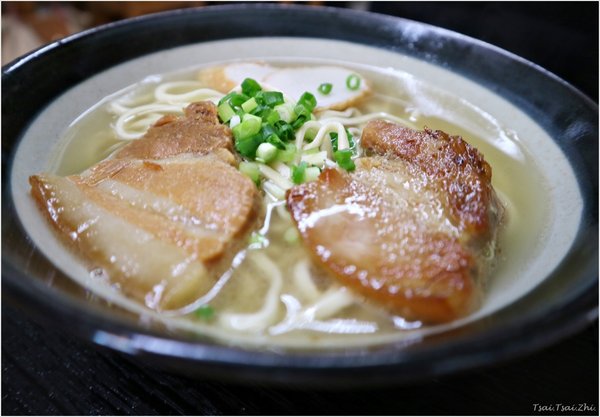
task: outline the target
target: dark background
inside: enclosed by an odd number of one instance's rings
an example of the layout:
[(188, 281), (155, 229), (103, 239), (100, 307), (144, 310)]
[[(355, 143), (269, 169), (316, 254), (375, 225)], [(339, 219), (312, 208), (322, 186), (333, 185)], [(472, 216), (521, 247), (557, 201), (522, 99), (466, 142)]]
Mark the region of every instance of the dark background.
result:
[(580, 89), (597, 102), (598, 94), (598, 2), (471, 2), (467, 3), (453, 2), (373, 2), (371, 8), (375, 12), (393, 15), (442, 27), (485, 41), (529, 60), (552, 72)]
[[(598, 414), (598, 321), (576, 335), (536, 353), (504, 363), (451, 376), (425, 380), (419, 384), (347, 391), (321, 391), (286, 387), (274, 388), (258, 384), (247, 386), (181, 377), (148, 367), (117, 353), (97, 349), (62, 332), (33, 322), (3, 299), (2, 312), (2, 414), (52, 414), (104, 415), (113, 414), (169, 415), (173, 414), (218, 415), (259, 414), (303, 415), (504, 414), (541, 414), (534, 411), (534, 404), (584, 405), (595, 408), (584, 413), (572, 412), (567, 414)], [(598, 2), (477, 3), (347, 2), (310, 2), (336, 7), (361, 8), (441, 26), (488, 42), (528, 59), (573, 84), (597, 102), (598, 98)], [(145, 6), (146, 2), (122, 4), (108, 12), (97, 11), (84, 2), (73, 6), (94, 16), (91, 25), (156, 10), (160, 4)], [(216, 2), (160, 3), (165, 8), (199, 6)], [(32, 2), (20, 3), (30, 14), (49, 6)], [(2, 6), (3, 15), (14, 12), (14, 5)], [(23, 21), (35, 22), (35, 15), (26, 16), (18, 10)], [(66, 3), (54, 3), (61, 8)]]

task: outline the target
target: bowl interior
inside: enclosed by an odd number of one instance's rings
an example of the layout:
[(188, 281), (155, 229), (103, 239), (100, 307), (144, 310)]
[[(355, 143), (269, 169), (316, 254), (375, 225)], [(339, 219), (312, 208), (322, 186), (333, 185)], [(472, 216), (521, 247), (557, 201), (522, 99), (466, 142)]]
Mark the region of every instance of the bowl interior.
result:
[[(531, 73), (518, 73), (524, 80), (534, 79), (531, 84), (546, 82), (554, 87), (525, 98), (507, 74), (502, 79), (495, 70), (482, 82), (480, 71), (438, 64), (443, 60), (453, 64), (452, 42), (461, 42), (472, 49), (471, 64), (483, 62), (488, 55), (505, 62), (506, 71), (528, 64), (487, 46), (413, 23), (384, 19), (379, 22), (393, 28), (406, 42), (401, 51), (393, 43), (367, 47), (366, 42), (281, 36), (223, 39), (168, 48), (123, 61), (102, 71), (91, 73), (51, 100), (40, 99), (40, 112), (29, 118), (27, 129), (6, 133), (13, 158), (9, 167), (3, 163), (5, 183), (3, 205), (3, 262), (6, 266), (3, 278), (22, 299), (51, 297), (42, 302), (59, 317), (75, 309), (84, 313), (81, 327), (99, 343), (119, 348), (112, 335), (119, 333), (126, 349), (207, 361), (238, 362), (257, 365), (265, 353), (268, 365), (287, 363), (279, 354), (274, 362), (263, 344), (244, 336), (225, 338), (204, 328), (202, 334), (210, 336), (205, 346), (212, 346), (211, 337), (221, 344), (242, 345), (241, 350), (260, 356), (219, 356), (219, 350), (195, 351), (189, 346), (198, 346), (198, 335), (160, 330), (151, 314), (139, 316), (107, 311), (107, 304), (81, 288), (90, 286), (88, 270), (57, 241), (35, 208), (29, 194), (28, 175), (53, 169), (66, 144), (59, 142), (72, 122), (102, 99), (149, 76), (235, 60), (264, 60), (276, 62), (341, 63), (373, 75), (379, 89), (391, 86), (417, 103), (428, 88), (455, 104), (454, 110), (425, 108), (440, 118), (460, 118), (465, 130), (483, 139), (482, 146), (493, 154), (503, 155), (530, 168), (542, 200), (531, 210), (514, 211), (506, 233), (519, 233), (510, 226), (531, 224), (534, 232), (514, 247), (508, 248), (496, 278), (491, 279), (483, 307), (467, 319), (423, 332), (414, 332), (410, 338), (393, 336), (364, 343), (358, 342), (343, 355), (318, 350), (331, 360), (314, 362), (314, 366), (349, 365), (348, 354), (365, 358), (365, 345), (376, 345), (382, 356), (364, 359), (364, 364), (418, 362), (418, 358), (436, 357), (456, 344), (481, 349), (477, 343), (487, 337), (487, 349), (491, 349), (491, 343), (501, 341), (504, 347), (535, 346), (565, 331), (564, 326), (586, 321), (595, 303), (588, 293), (597, 283), (597, 174), (594, 178), (590, 154), (597, 154), (597, 108), (578, 93), (537, 68), (529, 68)], [(155, 350), (132, 343), (133, 335), (145, 334), (175, 343)], [(544, 337), (527, 336), (529, 343), (506, 340), (528, 328), (543, 328), (542, 323), (554, 328)], [(3, 77), (13, 83), (26, 78), (27, 62), (5, 69)], [(72, 42), (102, 45), (110, 39), (110, 28)], [(545, 108), (547, 100), (555, 100), (558, 93), (579, 105), (575, 109)], [(511, 187), (520, 187), (496, 170), (494, 184), (510, 193)], [(3, 96), (3, 102), (14, 98), (17, 110), (25, 97), (19, 97), (16, 89)], [(173, 25), (179, 17), (168, 16), (159, 21)], [(69, 54), (68, 45), (48, 52)], [(439, 44), (432, 49), (430, 38), (437, 37)], [(200, 13), (190, 17), (210, 19)]]

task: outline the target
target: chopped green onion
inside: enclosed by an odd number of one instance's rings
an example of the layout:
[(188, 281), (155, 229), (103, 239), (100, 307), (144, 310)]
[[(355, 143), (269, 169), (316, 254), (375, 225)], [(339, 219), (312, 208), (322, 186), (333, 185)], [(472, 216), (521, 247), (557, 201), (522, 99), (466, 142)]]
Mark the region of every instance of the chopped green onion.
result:
[(266, 104), (264, 102), (264, 91), (260, 90), (262, 91), (255, 92), (257, 93), (251, 95), (251, 96), (253, 99), (254, 97), (258, 104), (262, 105)]
[(242, 109), (247, 113), (249, 113), (256, 108), (257, 108), (258, 104), (255, 98), (253, 97), (252, 97), (241, 105)]
[(292, 103), (286, 102), (285, 103), (275, 106), (274, 109), (279, 115), (280, 120), (281, 120), (287, 123), (291, 123), (296, 118), (296, 114), (294, 112), (294, 107)]
[(239, 171), (250, 178), (254, 183), (258, 185), (260, 180), (260, 172), (258, 164), (250, 162), (242, 161), (239, 165)]
[(292, 122), (293, 129), (298, 129), (308, 120), (312, 120), (312, 112), (315, 107), (317, 103), (316, 98), (310, 92), (305, 92), (300, 98), (294, 108), (294, 112), (297, 116), (295, 121)]
[(259, 133), (262, 125), (262, 118), (249, 114), (245, 114), (242, 119), (241, 123), (236, 126), (232, 129), (234, 137), (239, 140), (248, 138)]
[[(241, 92), (232, 92), (228, 94), (219, 101), (218, 112), (221, 121), (228, 124), (233, 133), (235, 148), (244, 157), (264, 164), (268, 164), (274, 161), (286, 163), (290, 163), (297, 158), (297, 152), (292, 143), (295, 138), (295, 131), (307, 121), (316, 119), (312, 113), (317, 104), (315, 96), (308, 92), (303, 93), (297, 103), (290, 101), (286, 102), (282, 92), (272, 91), (264, 91), (258, 82), (250, 78), (245, 78), (241, 85)], [(323, 166), (324, 162), (323, 156), (319, 154), (314, 156), (310, 164), (302, 163), (295, 168), (297, 181), (304, 182), (306, 168), (310, 165)], [(241, 164), (239, 169), (258, 184), (261, 178), (252, 165)], [(306, 139), (311, 140), (316, 134), (316, 129), (310, 129), (306, 134)], [(332, 87), (330, 83), (325, 83), (323, 88), (330, 91)], [(312, 175), (317, 174), (318, 168), (310, 171)]]
[(276, 134), (277, 132), (276, 128), (273, 126), (267, 123), (264, 123), (262, 124), (261, 133), (265, 138), (273, 134)]
[[(332, 146), (334, 152), (338, 150), (338, 134), (335, 132), (331, 132), (330, 135)], [(349, 149), (353, 150), (353, 152), (356, 151), (356, 143), (354, 142), (352, 134), (347, 130), (349, 129), (345, 129), (349, 144)]]
[(242, 104), (250, 99), (250, 97), (244, 94), (235, 93), (230, 99), (229, 102), (232, 106), (236, 107), (240, 107)]
[(259, 117), (264, 118), (264, 116), (268, 114), (268, 113), (271, 109), (268, 107), (262, 104), (260, 104), (258, 100), (254, 97), (252, 98), (257, 101), (257, 106), (251, 110), (250, 109), (250, 113)]
[(297, 104), (305, 107), (309, 110), (309, 114), (316, 107), (317, 103), (317, 101), (313, 94), (312, 94), (308, 92), (304, 92), (298, 101)]
[(230, 119), (229, 124), (230, 128), (232, 128), (232, 129), (236, 126), (241, 123), (241, 119), (239, 115), (236, 114)]
[(284, 104), (284, 100), (283, 93), (279, 92), (271, 91), (266, 91), (268, 92), (263, 92), (262, 96), (263, 96), (265, 104), (266, 105), (272, 108), (278, 105)]
[(330, 135), (332, 147), (334, 152), (337, 151), (338, 147), (338, 133), (336, 132), (330, 132), (329, 135)]
[(268, 163), (274, 160), (277, 155), (278, 151), (276, 147), (270, 143), (264, 142), (259, 145), (256, 151), (256, 160), (264, 163)]
[(294, 112), (297, 116), (297, 120), (298, 119), (302, 117), (306, 120), (310, 118), (312, 111), (312, 109), (310, 109), (306, 106), (303, 104), (297, 104), (294, 108)]
[(233, 96), (237, 94), (236, 92), (231, 92), (229, 93), (219, 100), (218, 105), (220, 105), (226, 102), (230, 103), (229, 102)]
[(351, 158), (353, 154), (351, 149), (346, 149), (344, 150), (339, 150), (334, 152), (334, 158), (338, 165), (342, 168), (347, 171), (353, 171), (355, 168), (355, 163)]
[(267, 114), (262, 116), (265, 121), (270, 125), (274, 125), (276, 123), (281, 120), (280, 116), (278, 112), (274, 110), (269, 110), (269, 111), (265, 113)]
[(286, 147), (285, 143), (281, 140), (277, 134), (272, 134), (268, 136), (267, 135), (266, 142), (274, 146), (278, 149), (280, 150), (284, 150), (287, 148)]
[(306, 115), (300, 115), (291, 125), (294, 130), (296, 130), (300, 128), (306, 121), (311, 120), (311, 114), (309, 113)]
[(322, 83), (318, 88), (318, 90), (321, 94), (326, 95), (327, 95), (332, 91), (332, 87), (333, 87), (331, 83)]
[(298, 165), (293, 167), (292, 170), (292, 181), (296, 184), (300, 184), (305, 182), (307, 164), (306, 162), (302, 162)]
[[(261, 135), (256, 135), (246, 138), (237, 138), (236, 136), (235, 143), (235, 147), (240, 154), (249, 158), (254, 158), (258, 147), (263, 141)], [(234, 129), (234, 136), (235, 134), (235, 127)]]
[(292, 162), (295, 158), (297, 149), (295, 145), (291, 143), (290, 143), (285, 146), (285, 150), (280, 150), (275, 160), (286, 163)]
[(250, 122), (251, 123), (257, 123), (262, 122), (261, 118), (257, 116), (250, 114), (245, 114), (242, 119), (242, 123)]
[(275, 127), (277, 131), (277, 134), (281, 139), (286, 140), (291, 140), (295, 137), (294, 132), (294, 128), (288, 123), (282, 121), (275, 123)]
[(360, 88), (361, 80), (359, 76), (355, 74), (352, 74), (348, 76), (346, 80), (346, 84), (347, 88), (354, 91), (359, 89)]
[(242, 93), (246, 95), (251, 97), (255, 96), (258, 92), (262, 90), (262, 89), (259, 83), (253, 79), (249, 78), (244, 79), (244, 80), (241, 85), (242, 89)]
[(195, 316), (199, 318), (207, 321), (213, 319), (215, 315), (215, 310), (209, 305), (204, 305), (195, 310), (194, 312)]
[(232, 108), (227, 102), (224, 102), (218, 106), (218, 114), (220, 118), (223, 123), (227, 123), (235, 114), (235, 112)]
[(281, 150), (285, 149), (285, 143), (281, 140), (277, 134), (277, 130), (274, 127), (267, 123), (263, 123), (261, 129), (260, 134), (263, 140), (263, 142), (267, 142)]
[(307, 167), (305, 173), (305, 182), (309, 182), (314, 181), (319, 177), (321, 170), (317, 167)]

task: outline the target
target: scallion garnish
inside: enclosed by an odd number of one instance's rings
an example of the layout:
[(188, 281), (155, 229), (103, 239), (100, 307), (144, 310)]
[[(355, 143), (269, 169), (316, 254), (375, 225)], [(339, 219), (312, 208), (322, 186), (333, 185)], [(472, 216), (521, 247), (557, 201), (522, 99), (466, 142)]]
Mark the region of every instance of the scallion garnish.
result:
[[(223, 123), (227, 123), (232, 130), (236, 150), (244, 157), (264, 163), (269, 163), (275, 161), (290, 163), (296, 158), (296, 147), (291, 143), (295, 138), (295, 131), (301, 127), (305, 122), (314, 118), (312, 113), (318, 102), (312, 93), (305, 92), (296, 103), (290, 101), (286, 102), (282, 92), (272, 91), (264, 91), (258, 82), (250, 78), (245, 78), (241, 85), (241, 92), (232, 92), (228, 94), (219, 101), (218, 110), (219, 117)], [(240, 170), (244, 172), (257, 183), (259, 179), (254, 169), (249, 170), (249, 166), (240, 166)], [(302, 176), (306, 167), (299, 168), (298, 175)]]
[(304, 93), (303, 93), (299, 100), (298, 99), (297, 105), (301, 105), (306, 107), (311, 113), (314, 108), (315, 108), (317, 103), (316, 99), (313, 94), (309, 93), (310, 92), (306, 92)]
[(294, 107), (291, 103), (287, 102), (280, 105), (275, 106), (274, 109), (278, 114), (281, 121), (288, 123), (292, 122), (296, 117), (296, 115), (294, 112)]
[(209, 305), (205, 305), (198, 308), (198, 309), (194, 311), (195, 316), (201, 319), (208, 321), (214, 318), (215, 314), (215, 310)]
[(238, 93), (235, 92), (230, 92), (222, 98), (220, 100), (218, 104), (219, 105), (220, 105), (226, 102), (229, 103), (232, 97)]
[(291, 143), (286, 144), (286, 145), (284, 150), (280, 150), (275, 160), (286, 163), (292, 162), (295, 158), (297, 149), (295, 145)]
[(260, 117), (249, 114), (245, 114), (242, 118), (241, 123), (236, 126), (232, 129), (233, 134), (236, 140), (241, 140), (246, 139), (260, 132), (262, 121)]
[(318, 90), (321, 94), (326, 95), (327, 95), (332, 91), (332, 87), (333, 87), (331, 83), (322, 83), (318, 88)]
[(317, 102), (315, 96), (308, 92), (305, 92), (300, 98), (294, 108), (294, 112), (297, 116), (295, 121), (291, 124), (294, 129), (299, 129), (306, 121), (311, 119), (312, 115), (312, 112), (316, 106)]
[(276, 106), (284, 103), (284, 100), (283, 93), (279, 92), (271, 91), (267, 91), (269, 92), (263, 92), (263, 98), (266, 106), (268, 106), (272, 108)]
[[(354, 142), (352, 134), (347, 130), (349, 129), (345, 129), (345, 130), (349, 144), (349, 147), (353, 152), (354, 153), (356, 149), (356, 143)], [(337, 151), (338, 149), (338, 134), (335, 132), (331, 132), (330, 135), (333, 151)]]
[(234, 93), (231, 97), (229, 101), (229, 102), (234, 108), (237, 107), (241, 107), (243, 103), (244, 103), (250, 99), (250, 97), (244, 94)]
[(220, 118), (223, 123), (227, 123), (235, 114), (235, 112), (232, 108), (227, 102), (222, 102), (218, 107), (218, 114)]
[(359, 76), (355, 74), (352, 74), (348, 76), (346, 80), (346, 84), (347, 88), (354, 91), (359, 89), (360, 88), (361, 80)]
[(236, 138), (235, 143), (235, 147), (238, 152), (242, 155), (249, 158), (254, 159), (256, 154), (257, 147), (263, 142), (260, 135), (255, 135), (250, 137), (242, 139)]
[(276, 123), (281, 120), (278, 112), (272, 109), (268, 109), (263, 116), (263, 120), (270, 125), (274, 125)]
[(293, 130), (297, 130), (309, 119), (307, 116), (303, 115), (300, 116), (299, 115), (295, 121), (291, 123), (291, 126)]
[(258, 92), (262, 90), (262, 89), (259, 83), (253, 79), (249, 78), (245, 78), (241, 85), (242, 91), (242, 93), (250, 97), (255, 96)]
[(347, 171), (353, 171), (355, 168), (355, 163), (351, 158), (353, 154), (351, 149), (345, 149), (343, 150), (339, 150), (334, 152), (334, 158), (337, 164), (342, 168)]
[(269, 163), (274, 160), (278, 153), (278, 149), (272, 144), (267, 142), (262, 142), (258, 147), (256, 151), (256, 160), (263, 163)]
[(275, 129), (276, 127), (277, 134), (280, 138), (284, 140), (289, 140), (287, 141), (294, 139), (294, 131), (293, 126), (288, 123), (282, 121), (275, 123)]
[(292, 181), (296, 184), (300, 184), (305, 182), (306, 172), (307, 165), (306, 162), (302, 162), (298, 165), (293, 167), (292, 170)]
[(242, 109), (247, 113), (249, 113), (256, 108), (257, 108), (258, 104), (255, 98), (253, 97), (252, 97), (241, 105)]
[(278, 134), (273, 133), (266, 137), (266, 142), (274, 146), (278, 149), (281, 150), (285, 150), (286, 146), (284, 142), (276, 135)]
[(260, 179), (260, 170), (258, 164), (251, 162), (242, 161), (239, 165), (239, 171), (250, 178), (255, 184), (259, 185)]

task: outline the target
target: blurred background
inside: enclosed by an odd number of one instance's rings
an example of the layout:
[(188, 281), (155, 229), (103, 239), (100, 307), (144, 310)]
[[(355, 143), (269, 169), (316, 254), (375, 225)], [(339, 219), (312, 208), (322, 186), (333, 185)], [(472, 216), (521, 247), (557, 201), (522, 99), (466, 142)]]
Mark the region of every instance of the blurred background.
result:
[[(300, 3), (315, 7), (324, 6), (364, 10), (396, 16), (427, 23), (459, 32), (493, 44), (525, 58), (547, 69), (573, 84), (593, 99), (598, 101), (598, 2), (376, 2), (361, 1), (343, 2), (312, 1), (302, 2), (279, 1), (283, 4)], [(238, 3), (242, 2), (184, 1), (146, 1), (130, 2), (126, 1), (34, 2), (6, 2), (2, 3), (2, 65), (44, 44), (95, 26), (128, 18), (175, 9)]]

